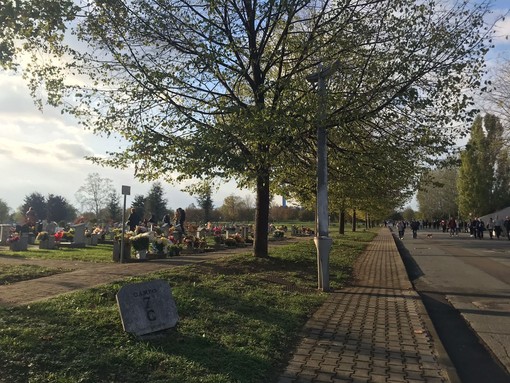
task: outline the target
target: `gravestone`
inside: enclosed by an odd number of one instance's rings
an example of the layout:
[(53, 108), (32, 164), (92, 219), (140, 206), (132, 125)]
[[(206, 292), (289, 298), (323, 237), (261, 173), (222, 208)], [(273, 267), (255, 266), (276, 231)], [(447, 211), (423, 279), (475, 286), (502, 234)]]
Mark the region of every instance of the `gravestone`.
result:
[(83, 224), (79, 224), (72, 226), (70, 226), (74, 228), (74, 237), (73, 241), (74, 245), (79, 246), (85, 246), (85, 230), (86, 226), (85, 223), (81, 223)]
[(162, 330), (174, 327), (177, 323), (179, 319), (175, 302), (172, 295), (170, 287), (166, 281), (162, 280), (155, 280), (153, 281), (124, 285), (118, 292), (116, 297), (121, 317), (124, 330), (137, 335), (143, 335)]
[(0, 243), (5, 244), (6, 244), (6, 241), (10, 234), (11, 229), (13, 226), (9, 224), (0, 224)]
[(46, 230), (44, 231), (47, 231), (49, 235), (54, 235), (56, 232), (57, 225), (56, 222), (48, 222), (46, 226)]

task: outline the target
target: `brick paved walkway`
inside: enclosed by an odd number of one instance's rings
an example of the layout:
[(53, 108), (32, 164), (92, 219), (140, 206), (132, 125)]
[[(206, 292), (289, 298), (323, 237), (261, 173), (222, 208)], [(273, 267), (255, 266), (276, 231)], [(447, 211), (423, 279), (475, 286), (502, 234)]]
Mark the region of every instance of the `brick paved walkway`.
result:
[(357, 383), (450, 382), (447, 372), (451, 365), (448, 358), (441, 351), (441, 358), (437, 350), (442, 350), (439, 340), (433, 338), (430, 331), (431, 325), (419, 296), (412, 288), (391, 233), (388, 229), (382, 229), (378, 235), (357, 262), (355, 269), (356, 280), (352, 287), (331, 293), (326, 303), (316, 312), (303, 329), (302, 340), (294, 352), (291, 361), (279, 379), (278, 383), (331, 383), (348, 382)]

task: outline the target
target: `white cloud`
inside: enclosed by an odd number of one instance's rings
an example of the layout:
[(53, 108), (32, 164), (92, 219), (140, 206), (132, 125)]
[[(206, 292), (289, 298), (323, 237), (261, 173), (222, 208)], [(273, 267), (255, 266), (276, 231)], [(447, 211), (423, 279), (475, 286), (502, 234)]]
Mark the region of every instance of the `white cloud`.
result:
[[(74, 194), (85, 182), (87, 175), (91, 173), (99, 173), (102, 177), (111, 179), (119, 193), (122, 185), (131, 185), (131, 196), (127, 196), (127, 205), (131, 203), (135, 195), (146, 195), (153, 183), (140, 183), (134, 177), (134, 169), (124, 170), (100, 167), (84, 159), (88, 155), (103, 155), (108, 151), (116, 150), (119, 146), (119, 142), (112, 138), (106, 138), (95, 135), (79, 126), (71, 116), (63, 115), (56, 109), (46, 106), (43, 112), (37, 110), (21, 77), (0, 73), (0, 173), (2, 177), (2, 187), (0, 191), (0, 199), (7, 203), (10, 208), (16, 209), (22, 204), (25, 197), (37, 191), (44, 196), (51, 194), (63, 196), (69, 202), (79, 208)], [(163, 183), (169, 208), (186, 207), (192, 203), (196, 203), (196, 199), (188, 194), (180, 191), (181, 187)], [(225, 184), (213, 197), (215, 206), (220, 206), (227, 195), (234, 194), (242, 196), (253, 194), (249, 191), (237, 189), (234, 182)]]

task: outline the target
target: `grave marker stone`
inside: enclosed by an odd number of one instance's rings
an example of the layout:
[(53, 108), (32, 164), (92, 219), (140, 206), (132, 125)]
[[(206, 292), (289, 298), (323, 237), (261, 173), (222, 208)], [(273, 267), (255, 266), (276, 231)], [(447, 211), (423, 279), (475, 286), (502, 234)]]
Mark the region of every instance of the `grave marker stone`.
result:
[(73, 243), (76, 245), (80, 245), (85, 246), (85, 230), (86, 226), (85, 223), (70, 226), (74, 228), (74, 236)]
[(130, 284), (122, 287), (117, 294), (117, 300), (124, 330), (137, 335), (142, 335), (174, 327), (177, 323), (179, 319), (175, 302), (172, 295), (170, 287), (166, 281), (160, 280)]
[(6, 241), (10, 234), (10, 231), (12, 227), (12, 225), (8, 224), (0, 224), (0, 243), (5, 244), (6, 244)]

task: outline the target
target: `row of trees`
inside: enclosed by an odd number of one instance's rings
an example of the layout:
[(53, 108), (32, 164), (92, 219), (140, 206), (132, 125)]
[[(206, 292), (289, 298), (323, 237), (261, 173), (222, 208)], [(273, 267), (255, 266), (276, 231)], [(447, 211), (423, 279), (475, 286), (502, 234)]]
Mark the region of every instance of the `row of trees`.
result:
[[(0, 222), (23, 222), (26, 211), (31, 207), (36, 211), (38, 219), (66, 223), (74, 222), (78, 218), (84, 218), (90, 221), (102, 223), (120, 222), (122, 218), (122, 208), (120, 204), (120, 195), (116, 192), (110, 179), (101, 177), (97, 172), (87, 175), (84, 185), (80, 187), (76, 194), (76, 199), (81, 205), (81, 210), (74, 207), (64, 197), (51, 194), (46, 197), (36, 192), (30, 194), (25, 197), (22, 205), (12, 215), (7, 204), (0, 199)], [(191, 204), (185, 208), (188, 221), (200, 224), (208, 222), (252, 222), (255, 210), (252, 197), (248, 196), (244, 198), (234, 195), (226, 196), (221, 207), (215, 208), (212, 199), (212, 187), (205, 187), (200, 190), (196, 190), (196, 199), (197, 205)], [(161, 182), (154, 182), (146, 195), (135, 195), (129, 207), (137, 208), (138, 213), (145, 218), (150, 218), (152, 214), (161, 222), (165, 214), (173, 216), (176, 207), (169, 207)], [(279, 206), (271, 206), (271, 219), (275, 221), (314, 221), (313, 211), (300, 208), (287, 208)]]
[[(254, 188), (256, 196), (254, 255), (268, 255), (267, 234), (272, 193), (288, 196), (307, 207), (315, 203), (316, 124), (320, 123), (328, 130), (331, 210), (362, 209), (380, 214), (403, 203), (411, 194), (425, 169), (451, 148), (452, 139), (463, 133), (450, 123), (470, 117), (468, 91), (480, 88), (485, 54), (490, 47), (491, 30), (484, 21), (489, 11), (488, 2), (391, 0), (365, 1), (268, 0), (185, 2), (174, 0), (101, 0), (79, 7), (72, 1), (10, 1), (0, 10), (3, 27), (0, 33), (0, 65), (12, 69), (32, 55), (32, 62), (22, 68), (37, 101), (42, 104), (41, 93), (50, 103), (79, 118), (85, 127), (100, 133), (120, 136), (129, 143), (124, 150), (91, 159), (104, 165), (118, 167), (134, 164), (138, 178), (151, 181), (163, 176), (174, 182), (186, 179), (236, 179), (240, 185)], [(311, 91), (310, 79), (328, 77), (327, 95)], [(320, 120), (315, 119), (320, 107)]]
[(420, 206), (420, 213), (422, 217), (430, 219), (436, 218), (459, 217), (467, 219), (488, 214), (510, 206), (510, 147), (505, 139), (505, 130), (500, 118), (487, 112), (483, 117), (478, 115), (471, 127), (471, 134), (466, 146), (460, 153), (455, 165), (433, 170), (428, 175), (427, 186), (418, 192), (417, 198)]

